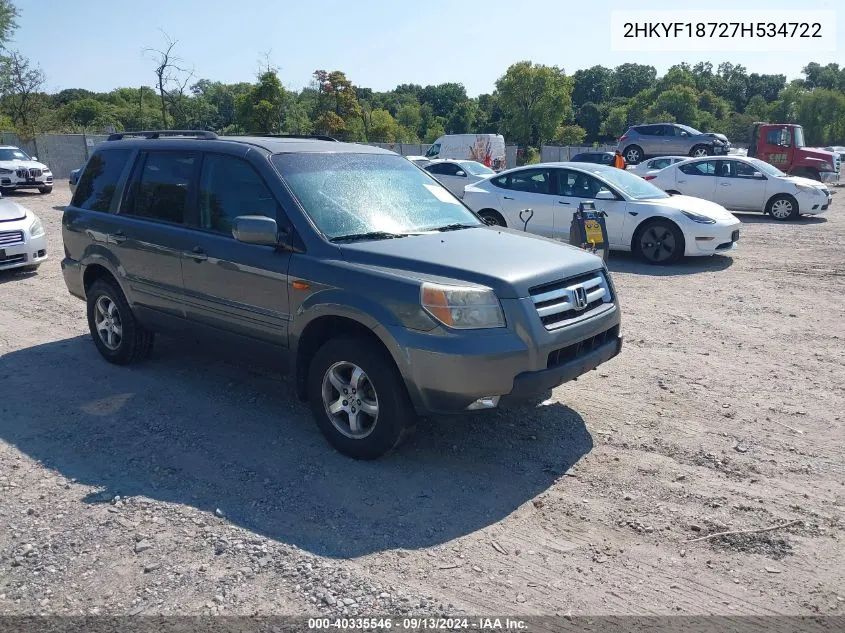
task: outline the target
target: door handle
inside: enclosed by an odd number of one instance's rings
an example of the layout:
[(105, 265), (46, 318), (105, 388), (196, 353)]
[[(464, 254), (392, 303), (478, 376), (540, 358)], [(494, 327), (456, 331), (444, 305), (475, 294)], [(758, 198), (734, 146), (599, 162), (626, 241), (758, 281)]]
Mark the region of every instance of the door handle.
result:
[(504, 196), (502, 197), (506, 200), (514, 200), (514, 198), (506, 196)]
[(113, 234), (109, 234), (108, 239), (109, 242), (117, 244), (121, 244), (128, 239), (126, 235), (122, 231), (118, 231)]
[(204, 252), (202, 248), (196, 245), (190, 252), (183, 252), (183, 257), (190, 258), (197, 262), (206, 261), (208, 257)]
[(571, 205), (571, 203), (567, 201), (560, 201), (559, 199), (558, 204), (563, 205)]
[(685, 180), (677, 180), (677, 183), (680, 184), (686, 184), (687, 181)]
[(731, 184), (729, 183), (720, 183), (721, 186), (726, 187), (731, 186)]

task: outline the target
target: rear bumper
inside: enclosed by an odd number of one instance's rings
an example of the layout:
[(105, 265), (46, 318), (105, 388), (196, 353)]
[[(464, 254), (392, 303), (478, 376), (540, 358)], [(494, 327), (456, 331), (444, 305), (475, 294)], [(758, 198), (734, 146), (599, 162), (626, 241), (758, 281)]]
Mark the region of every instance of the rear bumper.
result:
[(85, 295), (83, 280), (82, 267), (80, 263), (67, 257), (62, 260), (61, 265), (64, 281), (69, 292), (76, 297), (85, 300)]

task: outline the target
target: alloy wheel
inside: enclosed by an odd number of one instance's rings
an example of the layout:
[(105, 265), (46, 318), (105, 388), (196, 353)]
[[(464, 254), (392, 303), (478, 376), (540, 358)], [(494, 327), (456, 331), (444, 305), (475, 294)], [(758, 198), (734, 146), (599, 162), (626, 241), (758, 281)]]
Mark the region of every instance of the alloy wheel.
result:
[(640, 239), (640, 243), (641, 251), (648, 260), (654, 262), (663, 262), (673, 257), (677, 247), (675, 237), (671, 231), (663, 226), (652, 226), (645, 231)]
[(342, 361), (334, 364), (327, 370), (322, 382), (322, 400), (327, 414), (333, 425), (340, 433), (352, 439), (363, 439), (372, 433), (378, 421), (379, 409), (378, 398), (373, 385), (366, 373), (356, 364), (346, 361)]
[(111, 298), (106, 295), (102, 295), (97, 300), (95, 306), (95, 325), (98, 336), (104, 345), (110, 350), (114, 351), (118, 349), (122, 341), (123, 333), (123, 328), (119, 311), (116, 304)]

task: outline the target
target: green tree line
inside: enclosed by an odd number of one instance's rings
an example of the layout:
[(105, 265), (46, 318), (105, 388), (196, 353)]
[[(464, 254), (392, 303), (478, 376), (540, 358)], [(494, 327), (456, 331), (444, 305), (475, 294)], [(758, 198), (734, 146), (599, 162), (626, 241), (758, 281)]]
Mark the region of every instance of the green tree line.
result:
[[(803, 125), (808, 145), (845, 143), (845, 66), (808, 62), (801, 78), (787, 82), (785, 75), (749, 73), (744, 66), (728, 63), (676, 64), (660, 77), (653, 66), (627, 62), (614, 68), (595, 66), (567, 75), (563, 68), (522, 61), (509, 66), (498, 80), (492, 93), (470, 97), (461, 83), (432, 85), (402, 84), (384, 93), (358, 85), (341, 70), (315, 70), (308, 86), (300, 90), (285, 89), (276, 70), (268, 62), (251, 81), (229, 84), (195, 77), (175, 55), (177, 42), (166, 37), (166, 47), (151, 52), (151, 83), (156, 87), (123, 87), (102, 93), (73, 88), (50, 94), (44, 92), (44, 72), (17, 52), (0, 49), (0, 127), (26, 136), (46, 132), (100, 132), (110, 129), (121, 131), (156, 128), (212, 130), (224, 134), (326, 134), (349, 141), (432, 142), (442, 133), (501, 132), (508, 142), (535, 149), (544, 143), (585, 144), (614, 141), (631, 124), (663, 121), (684, 123), (705, 131), (725, 133), (734, 143), (748, 143), (752, 121), (795, 122)], [(0, 47), (14, 30), (17, 11), (9, 0), (0, 0)]]

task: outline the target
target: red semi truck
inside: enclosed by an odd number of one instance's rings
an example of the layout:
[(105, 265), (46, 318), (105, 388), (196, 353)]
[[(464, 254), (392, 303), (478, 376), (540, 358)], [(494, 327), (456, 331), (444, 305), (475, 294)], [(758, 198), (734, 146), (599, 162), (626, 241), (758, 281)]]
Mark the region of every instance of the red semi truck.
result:
[(803, 128), (796, 124), (774, 124), (758, 122), (753, 124), (753, 130), (748, 155), (769, 163), (790, 175), (805, 177), (824, 182), (838, 182), (840, 165), (838, 156), (831, 152), (819, 149), (805, 148)]

